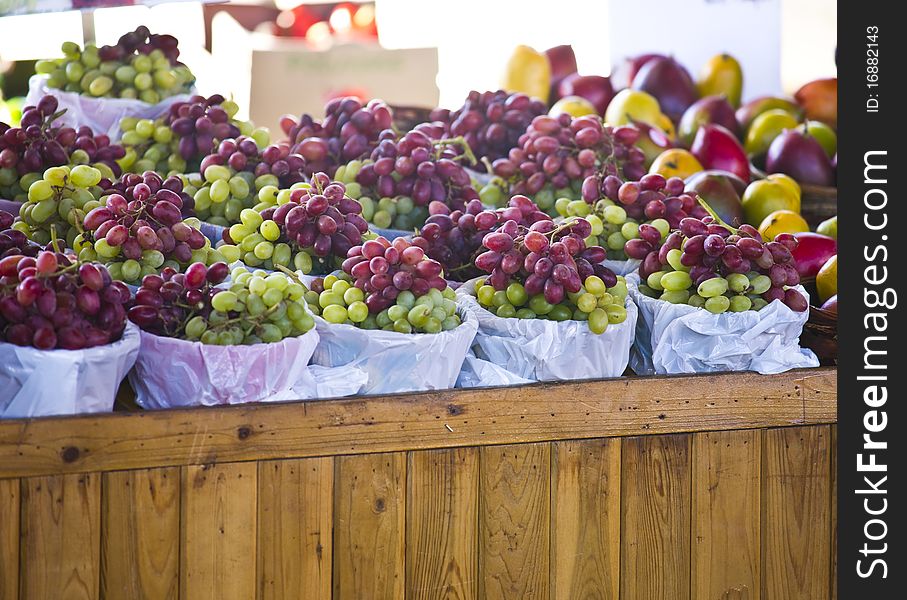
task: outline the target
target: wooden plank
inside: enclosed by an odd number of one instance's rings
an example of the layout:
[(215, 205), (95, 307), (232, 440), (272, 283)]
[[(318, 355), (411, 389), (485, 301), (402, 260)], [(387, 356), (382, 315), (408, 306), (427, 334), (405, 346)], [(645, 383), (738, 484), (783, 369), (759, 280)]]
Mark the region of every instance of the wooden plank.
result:
[(256, 596), (257, 465), (253, 463), (228, 463), (217, 465), (184, 467), (181, 472), (180, 598), (196, 600), (248, 600)]
[(178, 597), (179, 572), (180, 496), (180, 469), (175, 467), (105, 473), (103, 477), (101, 559), (101, 583), (102, 597), (112, 600), (123, 598), (138, 600), (154, 600)]
[(480, 497), (479, 566), (478, 597), (488, 600), (503, 599), (549, 598), (550, 472), (550, 444), (524, 444), (519, 445), (485, 447), (480, 450)]
[(763, 572), (763, 600), (811, 600), (829, 597), (830, 547), (830, 433), (828, 425), (787, 429), (770, 429), (763, 432), (762, 552)]
[(838, 490), (837, 486), (838, 462), (837, 425), (831, 425), (830, 430), (830, 522), (831, 527), (830, 538), (830, 561), (831, 565), (830, 572), (830, 594), (831, 600), (837, 600), (838, 594), (837, 578), (838, 574), (838, 548), (837, 544), (838, 528), (838, 509), (837, 496)]
[(760, 523), (761, 431), (701, 432), (693, 435), (692, 478), (692, 598), (721, 598), (738, 594), (748, 600), (759, 600), (761, 587), (760, 568)]
[(665, 435), (622, 439), (621, 524), (621, 568), (620, 597), (624, 600), (682, 600), (690, 598), (690, 544), (691, 492), (690, 435)]
[(305, 598), (309, 600), (331, 599), (333, 495), (334, 464), (332, 458), (311, 458), (313, 459), (266, 461), (258, 464), (258, 538), (259, 600), (276, 600)]
[(0, 600), (18, 600), (19, 559), (20, 494), (20, 481), (16, 479), (0, 480)]
[(465, 600), (477, 598), (478, 514), (479, 451), (475, 447), (461, 449), (409, 452), (408, 463), (406, 564), (407, 568), (407, 599), (431, 599)]
[(128, 413), (0, 422), (0, 478), (71, 472), (119, 470), (163, 466), (353, 454), (680, 432), (754, 428), (835, 422), (837, 393), (835, 369), (813, 369), (770, 376), (747, 373), (550, 383), (498, 389), (447, 390), (403, 395), (289, 403)]
[(31, 478), (22, 481), (21, 492), (21, 529), (20, 600), (42, 599), (95, 600), (99, 596), (101, 474), (85, 474)]
[(599, 439), (595, 440), (558, 442), (553, 445), (552, 463), (551, 538), (551, 598), (557, 600), (580, 598), (590, 600), (618, 599), (620, 576), (620, 439)]
[(405, 585), (405, 512), (406, 457), (403, 453), (361, 455), (335, 458), (334, 539), (333, 587), (335, 600), (383, 599), (403, 598)]

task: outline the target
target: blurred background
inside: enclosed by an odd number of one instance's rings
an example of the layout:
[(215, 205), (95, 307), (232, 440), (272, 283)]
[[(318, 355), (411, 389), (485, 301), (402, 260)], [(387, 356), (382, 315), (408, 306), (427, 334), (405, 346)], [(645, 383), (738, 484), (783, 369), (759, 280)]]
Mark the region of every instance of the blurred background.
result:
[[(835, 0), (687, 0), (681, 3), (665, 0), (383, 0), (331, 3), (290, 0), (245, 0), (222, 3), (166, 2), (153, 5), (101, 7), (87, 13), (62, 9), (80, 5), (79, 0), (0, 0), (0, 14), (46, 9), (53, 12), (0, 17), (0, 88), (6, 100), (25, 95), (35, 59), (61, 56), (62, 41), (114, 43), (121, 34), (143, 23), (154, 32), (173, 34), (180, 39), (181, 58), (197, 76), (199, 92), (232, 95), (243, 111), (240, 115), (275, 130), (280, 114), (320, 113), (327, 98), (351, 94), (380, 98), (397, 105), (458, 107), (470, 89), (497, 89), (512, 49), (521, 43), (541, 50), (561, 44), (572, 44), (580, 74), (609, 75), (619, 82), (625, 59), (648, 51), (674, 55), (694, 74), (716, 52), (727, 52), (738, 58), (745, 72), (743, 99), (765, 94), (790, 93), (811, 79), (835, 76), (836, 10)], [(133, 0), (107, 0), (106, 4), (124, 4)]]

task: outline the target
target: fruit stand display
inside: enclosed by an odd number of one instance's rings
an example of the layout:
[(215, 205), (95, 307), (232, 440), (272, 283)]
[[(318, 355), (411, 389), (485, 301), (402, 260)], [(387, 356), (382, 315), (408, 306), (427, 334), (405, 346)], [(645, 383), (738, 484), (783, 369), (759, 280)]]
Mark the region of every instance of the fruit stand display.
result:
[(580, 76), (568, 45), (540, 53), (521, 45), (509, 60), (502, 91), (470, 92), (460, 108), (398, 110), (378, 99), (334, 98), (320, 115), (283, 116), (277, 135), (236, 118), (239, 106), (221, 94), (198, 95), (175, 38), (140, 27), (109, 46), (65, 44), (61, 59), (40, 61), (21, 123), (0, 127), (0, 229), (0, 406), (0, 600), (8, 598), (663, 598), (835, 598), (835, 539), (837, 236), (833, 186), (836, 168), (836, 82), (812, 81), (790, 98), (760, 97), (742, 103), (743, 72), (729, 54), (715, 56), (696, 80), (673, 58), (651, 54), (630, 61), (630, 85), (617, 91), (609, 77)]

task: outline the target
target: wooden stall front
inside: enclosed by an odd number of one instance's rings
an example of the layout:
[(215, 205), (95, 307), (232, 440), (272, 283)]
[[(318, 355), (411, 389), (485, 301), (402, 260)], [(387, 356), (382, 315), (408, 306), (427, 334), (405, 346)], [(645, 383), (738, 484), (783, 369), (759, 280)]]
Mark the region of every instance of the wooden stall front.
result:
[(621, 379), (335, 400), (0, 422), (0, 600), (120, 600), (433, 599), (812, 600), (835, 598), (836, 370), (817, 369), (772, 376), (749, 374)]

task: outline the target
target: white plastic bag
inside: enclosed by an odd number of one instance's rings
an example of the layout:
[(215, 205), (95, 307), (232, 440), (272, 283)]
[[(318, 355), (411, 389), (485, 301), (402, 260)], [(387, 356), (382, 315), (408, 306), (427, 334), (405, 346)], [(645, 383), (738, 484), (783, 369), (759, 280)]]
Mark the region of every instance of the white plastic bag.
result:
[[(797, 368), (818, 367), (819, 361), (811, 350), (799, 348), (799, 337), (808, 318), (808, 311), (795, 312), (779, 301), (774, 301), (760, 311), (728, 312), (716, 315), (703, 309), (687, 305), (674, 304), (647, 297), (638, 291), (639, 277), (635, 274), (627, 277), (630, 294), (639, 307), (640, 314), (631, 366), (638, 375), (738, 371), (756, 371), (762, 374), (774, 374)], [(809, 297), (801, 285), (796, 290)]]
[[(603, 334), (596, 334), (590, 331), (586, 322), (572, 320), (559, 322), (537, 319), (500, 318), (482, 307), (473, 296), (476, 279), (466, 283), (456, 292), (468, 311), (475, 314), (479, 327), (474, 344), (475, 355), (480, 359), (487, 360), (517, 378), (538, 381), (567, 380), (618, 377), (623, 374), (627, 366), (637, 320), (637, 308), (628, 297), (626, 304), (627, 317), (623, 323), (609, 326)], [(489, 378), (474, 385), (511, 385), (510, 377), (502, 377), (486, 367), (482, 372)], [(468, 373), (463, 383), (470, 381)]]
[(286, 338), (276, 343), (228, 346), (206, 345), (201, 343), (158, 336), (141, 331), (141, 353), (129, 378), (139, 405), (147, 409), (171, 408), (181, 406), (215, 405), (314, 398), (318, 394), (332, 395), (324, 386), (319, 390), (308, 368), (309, 360), (319, 340), (318, 333), (314, 329), (300, 336)]
[(140, 334), (138, 327), (128, 322), (121, 339), (111, 344), (80, 350), (56, 350), (46, 351), (0, 342), (0, 418), (26, 418), (42, 416), (105, 412), (112, 410), (119, 385), (133, 365), (139, 352)]
[(607, 259), (600, 264), (611, 270), (617, 275), (622, 276), (626, 276), (637, 271), (642, 261), (637, 259), (619, 260), (615, 260)]
[(534, 382), (510, 372), (504, 368), (486, 360), (477, 357), (471, 348), (467, 355), (457, 380), (456, 387), (461, 388), (486, 387), (520, 385)]
[(455, 384), (466, 354), (476, 334), (477, 324), (475, 317), (461, 310), (462, 323), (454, 329), (434, 334), (407, 334), (378, 330), (366, 330), (350, 325), (329, 323), (316, 316), (316, 327), (321, 337), (312, 362), (326, 367), (347, 369), (353, 367), (361, 369), (367, 373), (368, 381), (361, 393), (368, 394), (394, 393), (452, 388)]
[(167, 113), (172, 104), (190, 99), (190, 94), (180, 94), (166, 98), (155, 104), (149, 104), (140, 100), (116, 98), (97, 98), (47, 87), (47, 75), (33, 75), (29, 82), (29, 90), (25, 101), (25, 105), (35, 105), (44, 95), (51, 94), (58, 100), (58, 110), (67, 109), (58, 121), (73, 127), (90, 126), (95, 135), (106, 134), (114, 142), (119, 140), (121, 132), (119, 126), (121, 119), (128, 116), (140, 119), (155, 119)]

